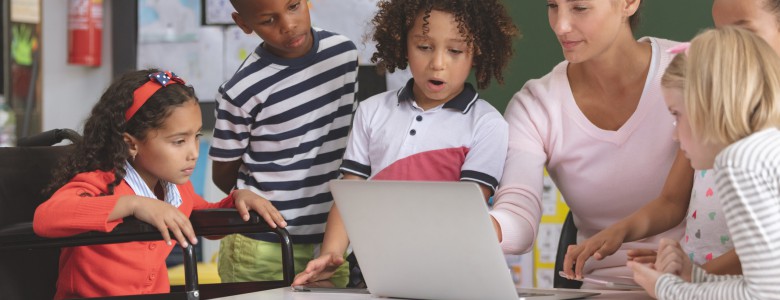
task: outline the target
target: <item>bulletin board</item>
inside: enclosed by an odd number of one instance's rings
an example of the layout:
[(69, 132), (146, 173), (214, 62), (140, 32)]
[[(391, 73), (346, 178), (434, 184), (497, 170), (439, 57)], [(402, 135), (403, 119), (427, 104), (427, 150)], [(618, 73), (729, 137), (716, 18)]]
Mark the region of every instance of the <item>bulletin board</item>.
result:
[(234, 25), (231, 15), (234, 10), (229, 0), (202, 0), (202, 5), (204, 8), (201, 15), (201, 25), (223, 25), (225, 26)]
[[(220, 85), (231, 77), (244, 61), (262, 41), (257, 35), (244, 33), (240, 28), (234, 25), (231, 15), (234, 11), (228, 0), (171, 0), (167, 1), (147, 0), (138, 0), (138, 38), (136, 66), (140, 68), (155, 67), (173, 70), (195, 87), (198, 98), (202, 101), (209, 102), (214, 100)], [(360, 66), (371, 66), (370, 58), (375, 50), (375, 44), (368, 38), (370, 19), (377, 11), (376, 0), (310, 0), (309, 3), (312, 26), (339, 33), (351, 39), (358, 48)], [(394, 89), (402, 86), (410, 76), (409, 72), (401, 71), (381, 79), (387, 81), (380, 88)], [(349, 15), (349, 18), (333, 18), (332, 15)], [(377, 73), (359, 72), (359, 76), (372, 75)], [(361, 84), (361, 88), (369, 86)]]

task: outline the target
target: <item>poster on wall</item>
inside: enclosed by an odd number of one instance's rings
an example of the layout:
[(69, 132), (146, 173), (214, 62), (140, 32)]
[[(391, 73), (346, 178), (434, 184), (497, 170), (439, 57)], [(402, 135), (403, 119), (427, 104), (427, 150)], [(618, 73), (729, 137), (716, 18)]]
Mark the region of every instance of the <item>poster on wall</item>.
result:
[(10, 8), (11, 14), (10, 16), (11, 22), (25, 23), (32, 24), (36, 24), (40, 23), (40, 0), (12, 0), (10, 4)]
[(138, 21), (139, 31), (138, 40), (140, 44), (146, 43), (167, 42), (195, 42), (198, 37), (198, 30), (200, 26), (199, 15), (200, 17), (200, 4), (199, 0), (138, 0)]
[(224, 56), (224, 40), (222, 27), (200, 26), (199, 16), (201, 7), (200, 0), (139, 0), (138, 30), (139, 42), (137, 52), (137, 68), (148, 68), (152, 67), (172, 71), (183, 78), (195, 88), (196, 94), (201, 101), (213, 101), (219, 86), (224, 81), (223, 74), (223, 63), (221, 59), (210, 59), (215, 57), (220, 58)]
[[(376, 48), (375, 44), (371, 39), (369, 35), (372, 29), (370, 21), (377, 11), (377, 0), (311, 0), (310, 17), (311, 15), (312, 26), (339, 33), (351, 39), (355, 44), (359, 52), (359, 65), (373, 65), (370, 61), (371, 55), (375, 52)], [(345, 18), (333, 16), (350, 16)]]
[(27, 136), (41, 131), (40, 88), (39, 72), (41, 60), (39, 55), (41, 46), (40, 32), (41, 28), (40, 9), (40, 0), (11, 0), (10, 5), (10, 23), (7, 31), (10, 35), (10, 47), (9, 51), (10, 61), (10, 84), (6, 92), (5, 105), (0, 105), (0, 109), (4, 110), (0, 126), (0, 144), (8, 145), (14, 143), (15, 138)]
[(232, 77), (244, 61), (258, 46), (263, 40), (255, 34), (246, 34), (236, 25), (225, 27), (224, 37), (225, 46), (224, 59), (224, 78), (226, 80)]
[(202, 20), (201, 21), (202, 25), (235, 25), (231, 15), (234, 10), (229, 0), (202, 0), (203, 6)]
[(197, 97), (202, 101), (213, 101), (220, 85), (224, 80), (221, 60), (206, 59), (217, 57), (223, 57), (223, 37), (222, 30), (217, 27), (204, 27), (197, 30), (196, 40), (192, 42), (160, 43), (154, 43), (138, 44), (137, 65), (140, 69), (152, 67), (173, 71), (195, 88)]

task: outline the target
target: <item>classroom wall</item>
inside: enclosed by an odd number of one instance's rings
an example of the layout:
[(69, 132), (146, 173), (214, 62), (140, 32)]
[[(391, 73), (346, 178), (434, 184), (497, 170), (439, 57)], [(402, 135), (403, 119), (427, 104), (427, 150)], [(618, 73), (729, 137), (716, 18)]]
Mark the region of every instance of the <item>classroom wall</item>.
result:
[[(488, 89), (480, 91), (481, 97), (495, 106), (499, 111), (503, 112), (512, 95), (521, 89), (527, 80), (541, 77), (550, 71), (555, 65), (563, 60), (562, 52), (557, 40), (548, 23), (546, 0), (504, 0), (503, 2), (507, 7), (515, 23), (522, 32), (522, 38), (514, 41), (515, 53), (505, 74), (505, 83), (502, 87), (493, 81)], [(711, 1), (647, 0), (641, 10), (642, 21), (635, 35), (637, 37), (652, 36), (681, 41), (690, 39), (703, 28), (712, 27), (711, 10)], [(472, 78), (471, 82), (477, 82)]]
[[(94, 68), (67, 65), (66, 58), (67, 36), (65, 30), (67, 23), (67, 1), (55, 0), (42, 0), (43, 26), (42, 30), (43, 60), (43, 91), (43, 130), (58, 128), (81, 128), (81, 123), (104, 89), (111, 81), (112, 72), (109, 61), (112, 56), (111, 42), (111, 11), (112, 1), (104, 1), (103, 66)], [(506, 80), (504, 86), (493, 82), (488, 89), (479, 91), (483, 97), (503, 112), (512, 95), (518, 91), (527, 80), (543, 76), (555, 65), (563, 60), (558, 42), (548, 24), (546, 2), (542, 0), (504, 0), (511, 16), (522, 33), (522, 38), (515, 40), (515, 54), (505, 74)], [(688, 40), (703, 28), (710, 27), (712, 23), (710, 9), (711, 1), (688, 1), (654, 0), (643, 3), (642, 14), (642, 23), (636, 34), (637, 37), (649, 35), (676, 40)]]
[(80, 132), (92, 106), (96, 103), (102, 93), (112, 80), (111, 65), (111, 9), (112, 1), (104, 1), (104, 17), (102, 37), (102, 65), (98, 67), (87, 67), (67, 64), (67, 23), (68, 1), (58, 0), (41, 0), (42, 24), (41, 40), (42, 53), (41, 62), (42, 131), (58, 128), (66, 128), (75, 129)]

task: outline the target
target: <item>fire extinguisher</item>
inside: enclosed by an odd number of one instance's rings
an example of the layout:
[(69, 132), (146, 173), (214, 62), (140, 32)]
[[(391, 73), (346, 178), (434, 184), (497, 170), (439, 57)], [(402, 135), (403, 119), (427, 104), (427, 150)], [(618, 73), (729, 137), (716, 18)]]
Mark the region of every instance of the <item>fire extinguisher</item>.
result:
[(103, 0), (68, 0), (69, 9), (68, 22), (68, 63), (89, 66), (100, 66), (101, 62), (102, 32)]

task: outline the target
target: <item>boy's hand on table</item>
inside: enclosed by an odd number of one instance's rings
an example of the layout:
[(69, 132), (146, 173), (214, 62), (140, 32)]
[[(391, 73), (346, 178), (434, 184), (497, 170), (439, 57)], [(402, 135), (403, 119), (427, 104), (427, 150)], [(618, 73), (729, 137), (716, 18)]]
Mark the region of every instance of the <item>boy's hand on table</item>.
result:
[(272, 228), (280, 227), (285, 228), (287, 224), (283, 217), (270, 201), (261, 197), (252, 191), (245, 189), (240, 189), (232, 192), (232, 196), (234, 200), (234, 205), (238, 212), (245, 221), (249, 221), (249, 210), (253, 210), (259, 214)]
[(310, 261), (304, 271), (296, 275), (292, 285), (293, 286), (303, 285), (308, 283), (315, 282), (330, 278), (340, 266), (345, 262), (341, 255), (331, 254), (324, 254)]

